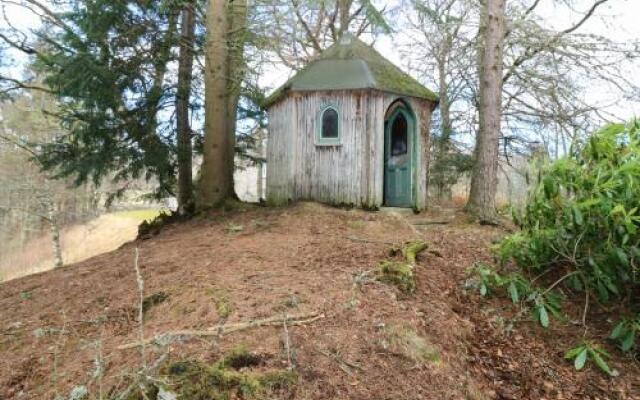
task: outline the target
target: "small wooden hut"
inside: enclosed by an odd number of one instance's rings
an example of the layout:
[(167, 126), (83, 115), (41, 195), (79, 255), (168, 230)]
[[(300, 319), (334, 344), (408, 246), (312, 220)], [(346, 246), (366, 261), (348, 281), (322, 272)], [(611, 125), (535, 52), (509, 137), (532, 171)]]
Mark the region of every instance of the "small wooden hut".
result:
[(268, 112), (267, 174), (266, 187), (267, 201), (272, 204), (281, 204), (297, 200), (312, 200), (337, 205), (348, 205), (377, 210), (380, 206), (409, 207), (420, 210), (426, 206), (427, 192), (427, 174), (429, 159), (429, 130), (431, 114), (438, 102), (436, 95), (390, 62), (371, 47), (351, 35), (345, 35), (335, 44), (326, 50), (266, 99), (265, 106)]

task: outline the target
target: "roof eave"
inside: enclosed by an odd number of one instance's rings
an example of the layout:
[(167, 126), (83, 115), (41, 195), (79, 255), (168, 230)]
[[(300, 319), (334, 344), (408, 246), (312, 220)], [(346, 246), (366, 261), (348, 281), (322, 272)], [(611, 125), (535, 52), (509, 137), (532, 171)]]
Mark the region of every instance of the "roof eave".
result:
[(341, 88), (329, 89), (323, 89), (319, 90), (315, 89), (293, 89), (288, 85), (283, 85), (277, 89), (263, 101), (261, 102), (260, 107), (266, 110), (275, 104), (287, 95), (287, 94), (295, 92), (307, 92), (330, 91), (339, 91), (350, 90), (354, 91), (359, 90), (372, 90), (392, 94), (399, 96), (412, 97), (428, 101), (432, 103), (432, 111), (439, 105), (440, 101), (436, 94), (422, 95), (407, 93), (398, 91), (386, 90), (376, 87)]

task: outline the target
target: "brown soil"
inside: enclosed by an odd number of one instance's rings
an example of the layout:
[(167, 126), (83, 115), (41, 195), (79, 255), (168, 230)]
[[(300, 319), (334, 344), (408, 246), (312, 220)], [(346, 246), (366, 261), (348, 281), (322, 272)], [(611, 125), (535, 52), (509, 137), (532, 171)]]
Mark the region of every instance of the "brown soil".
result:
[[(138, 297), (133, 260), (138, 246), (147, 304), (143, 328), (147, 337), (178, 329), (205, 329), (223, 322), (231, 323), (283, 314), (322, 312), (326, 317), (309, 325), (289, 327), (290, 357), (300, 378), (296, 386), (277, 394), (277, 398), (304, 399), (625, 399), (640, 398), (640, 369), (636, 361), (621, 358), (612, 347), (610, 365), (621, 373), (618, 378), (608, 378), (591, 366), (577, 374), (562, 356), (582, 333), (570, 320), (544, 330), (525, 318), (510, 326), (515, 310), (505, 298), (483, 299), (472, 290), (465, 290), (469, 267), (476, 261), (490, 262), (489, 243), (504, 233), (497, 228), (467, 224), (463, 214), (450, 213), (451, 224), (414, 227), (407, 221), (443, 219), (443, 215), (401, 216), (384, 212), (347, 211), (311, 204), (301, 204), (283, 209), (250, 208), (226, 214), (217, 213), (191, 222), (167, 226), (152, 239), (129, 243), (115, 251), (61, 269), (8, 282), (0, 286), (0, 399), (53, 399), (56, 394), (67, 395), (74, 386), (86, 384), (97, 399), (99, 380), (92, 377), (96, 358), (101, 352), (106, 364), (102, 380), (105, 396), (123, 390), (141, 365), (139, 349), (117, 350), (118, 346), (138, 339), (137, 305)], [(147, 346), (146, 363), (152, 365), (165, 354), (164, 362), (189, 359), (212, 363), (239, 344), (260, 356), (260, 369), (282, 369), (288, 366), (283, 327), (270, 326), (233, 333), (222, 337), (185, 337), (162, 346)], [(434, 251), (420, 254), (417, 270), (418, 287), (415, 295), (403, 295), (397, 288), (368, 279), (362, 274), (389, 257), (390, 243), (402, 243), (419, 237), (425, 239)], [(389, 333), (399, 328), (417, 333), (437, 356), (427, 360), (416, 360), (407, 349), (396, 347)], [(612, 324), (604, 320), (588, 333), (593, 338), (605, 337)], [(579, 313), (580, 303), (567, 309)]]

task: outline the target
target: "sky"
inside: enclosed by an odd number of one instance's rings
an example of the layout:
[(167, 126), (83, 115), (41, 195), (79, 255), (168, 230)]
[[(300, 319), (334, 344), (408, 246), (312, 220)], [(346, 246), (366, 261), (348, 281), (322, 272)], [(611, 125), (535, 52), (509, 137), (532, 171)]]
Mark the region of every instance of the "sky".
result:
[[(605, 36), (617, 42), (640, 42), (640, 0), (611, 0), (598, 9), (598, 17), (591, 19), (578, 32), (596, 34)], [(571, 25), (581, 18), (583, 12), (588, 9), (593, 0), (564, 0), (570, 2), (574, 11), (565, 6), (555, 6), (554, 0), (541, 0), (538, 13), (545, 18), (545, 22), (550, 27), (561, 29)], [(401, 35), (396, 35), (382, 37), (377, 40), (375, 45), (376, 49), (397, 65), (406, 69), (406, 64), (398, 50), (403, 39)], [(38, 23), (37, 17), (21, 8), (5, 4), (5, 12), (8, 18), (16, 28), (25, 29), (37, 27)], [(273, 89), (286, 81), (292, 72), (284, 67), (268, 68), (260, 80), (262, 85)], [(612, 112), (624, 118), (640, 116), (640, 103), (623, 101), (608, 106)], [(608, 104), (615, 101), (609, 88), (593, 87), (587, 90), (585, 96), (593, 98), (602, 99), (603, 104)], [(640, 81), (640, 64), (629, 71), (630, 77)], [(18, 74), (21, 68), (15, 67), (13, 73)], [(6, 23), (0, 18), (0, 28)]]
[[(605, 36), (617, 42), (640, 42), (640, 0), (611, 0), (597, 10), (598, 16), (589, 20), (578, 32), (594, 34)], [(574, 24), (581, 19), (585, 11), (592, 5), (592, 0), (572, 0), (574, 11), (565, 6), (556, 6), (553, 0), (541, 0), (538, 11), (549, 28), (563, 29)], [(640, 115), (640, 103), (636, 102), (624, 101), (611, 105), (614, 101), (619, 100), (619, 95), (611, 93), (610, 88), (592, 87), (587, 90), (586, 97), (601, 99), (601, 103), (606, 106), (611, 113), (625, 119)], [(390, 60), (407, 71), (409, 70), (404, 59), (398, 49), (402, 47), (403, 40), (401, 33), (378, 38), (374, 46), (378, 51)], [(285, 82), (293, 73), (285, 67), (269, 69), (260, 81), (263, 86), (273, 88), (277, 87)], [(636, 78), (640, 85), (640, 64), (629, 75)]]

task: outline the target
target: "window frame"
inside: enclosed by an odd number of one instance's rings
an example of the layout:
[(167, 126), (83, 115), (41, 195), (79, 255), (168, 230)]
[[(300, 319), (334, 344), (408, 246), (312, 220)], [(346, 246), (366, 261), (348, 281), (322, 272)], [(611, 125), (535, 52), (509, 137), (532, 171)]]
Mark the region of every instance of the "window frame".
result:
[[(315, 141), (316, 146), (341, 146), (341, 127), (341, 114), (337, 106), (333, 104), (325, 104), (320, 110), (317, 115), (316, 132), (315, 136), (316, 142)], [(322, 136), (323, 126), (323, 117), (325, 112), (330, 109), (335, 111), (337, 115), (337, 137), (333, 138), (327, 138)]]
[[(405, 156), (410, 154), (410, 124), (406, 114), (403, 112), (398, 112), (396, 115), (395, 112), (391, 124), (389, 127), (389, 153), (390, 157), (396, 157)], [(400, 117), (404, 120), (405, 127), (404, 132), (404, 141), (405, 147), (404, 152), (398, 154), (394, 154), (394, 150), (393, 146), (395, 137), (394, 136), (394, 126), (398, 121)]]

